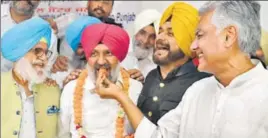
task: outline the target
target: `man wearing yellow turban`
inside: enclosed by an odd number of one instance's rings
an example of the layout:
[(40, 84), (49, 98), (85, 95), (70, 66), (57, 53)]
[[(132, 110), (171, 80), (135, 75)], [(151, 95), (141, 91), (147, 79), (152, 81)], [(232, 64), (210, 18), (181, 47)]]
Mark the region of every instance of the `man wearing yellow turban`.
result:
[(208, 74), (199, 72), (197, 71), (196, 67), (191, 59), (190, 45), (194, 39), (195, 34), (195, 30), (197, 26), (198, 22), (198, 12), (195, 8), (188, 4), (181, 2), (176, 2), (169, 6), (162, 16), (160, 22), (160, 26), (158, 35), (156, 39), (156, 43), (154, 47), (153, 56), (153, 61), (158, 67), (149, 72), (145, 80), (144, 85), (138, 100), (138, 106), (139, 108), (147, 119), (155, 124), (156, 124), (159, 119), (168, 112), (176, 107), (180, 102), (186, 90), (195, 82), (201, 79), (209, 76)]

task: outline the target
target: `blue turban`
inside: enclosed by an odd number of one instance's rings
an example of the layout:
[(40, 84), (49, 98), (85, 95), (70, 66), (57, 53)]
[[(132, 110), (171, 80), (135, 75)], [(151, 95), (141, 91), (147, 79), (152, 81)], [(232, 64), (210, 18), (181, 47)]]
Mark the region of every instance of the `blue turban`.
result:
[(101, 23), (101, 21), (97, 18), (89, 16), (82, 16), (80, 17), (68, 26), (65, 37), (68, 44), (72, 49), (74, 51), (76, 51), (80, 42), (83, 30), (88, 26), (94, 24)]
[(3, 57), (10, 61), (14, 62), (20, 59), (21, 58), (33, 48), (41, 39), (43, 40), (45, 39), (49, 48), (50, 44), (51, 34), (51, 29), (49, 23), (41, 18), (37, 17), (32, 18), (24, 21), (16, 25), (5, 33), (1, 39), (1, 50)]

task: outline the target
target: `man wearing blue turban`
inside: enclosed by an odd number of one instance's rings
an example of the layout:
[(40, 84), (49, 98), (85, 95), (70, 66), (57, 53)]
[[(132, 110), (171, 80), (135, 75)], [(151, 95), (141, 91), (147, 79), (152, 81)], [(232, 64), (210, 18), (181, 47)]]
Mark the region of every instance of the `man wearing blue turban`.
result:
[(86, 64), (86, 60), (84, 58), (84, 54), (82, 48), (80, 44), (81, 36), (83, 31), (87, 26), (99, 23), (102, 23), (98, 18), (89, 16), (80, 16), (67, 27), (65, 34), (65, 38), (63, 42), (64, 44), (60, 46), (60, 51), (61, 55), (66, 57), (67, 59), (68, 68), (69, 69), (64, 72), (58, 72), (54, 70), (60, 70), (61, 66), (60, 68), (56, 63), (53, 67), (52, 72), (54, 72), (54, 74), (52, 74), (52, 79), (56, 80), (57, 83), (61, 88), (63, 84), (63, 80), (70, 74), (70, 72), (76, 69), (80, 69), (84, 68)]
[(34, 17), (24, 21), (16, 25), (4, 34), (1, 39), (1, 51), (4, 58), (13, 62), (14, 63), (11, 71), (1, 73), (1, 127), (1, 137), (6, 138), (13, 137), (17, 134), (19, 138), (51, 138), (56, 136), (57, 117), (58, 109), (59, 105), (60, 91), (58, 87), (50, 87), (43, 84), (43, 83), (47, 77), (47, 67), (48, 59), (51, 54), (49, 50), (51, 37), (51, 29), (48, 22), (38, 17)]

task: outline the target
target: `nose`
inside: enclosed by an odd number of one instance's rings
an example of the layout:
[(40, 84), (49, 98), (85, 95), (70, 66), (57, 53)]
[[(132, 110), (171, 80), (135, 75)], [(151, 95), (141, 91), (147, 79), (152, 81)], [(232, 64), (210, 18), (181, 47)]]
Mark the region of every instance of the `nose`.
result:
[(106, 60), (103, 55), (100, 55), (97, 61), (97, 62), (99, 65), (103, 65), (106, 64)]
[(194, 40), (191, 45), (190, 47), (191, 51), (195, 51), (198, 47), (197, 40)]

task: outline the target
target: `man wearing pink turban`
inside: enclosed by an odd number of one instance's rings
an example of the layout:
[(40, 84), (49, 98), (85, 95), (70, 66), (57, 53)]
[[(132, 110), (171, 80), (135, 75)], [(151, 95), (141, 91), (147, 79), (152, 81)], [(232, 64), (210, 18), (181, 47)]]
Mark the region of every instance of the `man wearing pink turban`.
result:
[(81, 137), (88, 138), (92, 137), (97, 138), (104, 138), (127, 137), (134, 132), (127, 119), (125, 116), (124, 110), (116, 100), (105, 100), (95, 93), (95, 83), (105, 76), (112, 82), (119, 86), (129, 97), (134, 103), (136, 103), (142, 87), (141, 83), (135, 80), (131, 79), (127, 71), (120, 67), (120, 63), (124, 60), (127, 54), (130, 40), (128, 34), (123, 29), (117, 26), (102, 23), (89, 26), (86, 27), (82, 34), (81, 41), (82, 47), (88, 64), (86, 69), (82, 71), (78, 79), (70, 82), (64, 87), (61, 98), (61, 107), (58, 138), (73, 137)]

